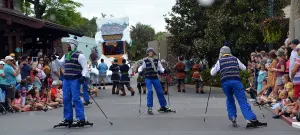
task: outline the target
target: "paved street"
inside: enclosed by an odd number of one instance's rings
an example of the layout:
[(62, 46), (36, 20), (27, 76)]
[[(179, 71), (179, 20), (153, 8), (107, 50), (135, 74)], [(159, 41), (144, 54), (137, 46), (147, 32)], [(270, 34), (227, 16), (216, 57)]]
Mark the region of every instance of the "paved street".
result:
[[(91, 107), (86, 107), (85, 110), (88, 120), (94, 123), (94, 127), (76, 128), (69, 129), (65, 128), (53, 129), (52, 127), (60, 121), (62, 120), (62, 108), (48, 111), (49, 112), (34, 112), (13, 114), (9, 113), (6, 115), (0, 115), (0, 131), (1, 135), (67, 135), (120, 135), (153, 135), (151, 134), (164, 135), (249, 135), (261, 134), (268, 135), (279, 135), (283, 134), (294, 135), (299, 134), (298, 130), (288, 125), (283, 120), (276, 120), (272, 119), (272, 113), (265, 109), (263, 109), (266, 119), (262, 118), (261, 112), (258, 107), (252, 107), (260, 120), (267, 121), (269, 126), (256, 129), (244, 129), (245, 121), (240, 112), (238, 118), (238, 123), (241, 127), (235, 128), (232, 127), (230, 122), (227, 117), (225, 102), (225, 97), (221, 90), (213, 87), (208, 112), (205, 123), (203, 120), (209, 88), (205, 89), (207, 93), (203, 95), (195, 94), (193, 87), (189, 86), (187, 89), (187, 93), (177, 93), (175, 87), (170, 87), (171, 91), (170, 100), (172, 108), (177, 110), (177, 113), (158, 113), (155, 111), (153, 116), (148, 115), (146, 112), (146, 96), (142, 94), (142, 106), (141, 111), (145, 113), (139, 114), (139, 95), (132, 97), (128, 95), (125, 97), (115, 96), (111, 95), (111, 91), (107, 90), (100, 90), (100, 96), (95, 98), (96, 100), (114, 124), (112, 127), (94, 103)], [(154, 97), (154, 101), (155, 109), (159, 109), (159, 105), (156, 97)], [(131, 84), (136, 88), (136, 82)], [(107, 89), (111, 89), (110, 85)], [(128, 90), (126, 94), (130, 94)]]

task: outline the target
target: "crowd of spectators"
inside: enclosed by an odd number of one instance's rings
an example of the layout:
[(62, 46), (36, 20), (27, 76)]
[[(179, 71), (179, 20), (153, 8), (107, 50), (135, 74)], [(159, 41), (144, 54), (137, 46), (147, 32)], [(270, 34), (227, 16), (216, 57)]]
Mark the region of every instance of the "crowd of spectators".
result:
[(62, 82), (64, 70), (60, 68), (58, 64), (50, 58), (44, 55), (39, 54), (39, 57), (29, 57), (26, 55), (16, 58), (13, 53), (0, 60), (0, 112), (4, 113), (9, 112), (19, 112), (36, 111), (41, 110), (46, 111), (49, 109), (57, 108), (63, 106), (63, 101)]
[(250, 86), (247, 90), (250, 94), (251, 98), (250, 101), (256, 101), (256, 104), (264, 105), (268, 105), (274, 110), (275, 114), (272, 118), (277, 119), (282, 115), (295, 119), (299, 111), (299, 103), (298, 101), (300, 94), (300, 47), (299, 40), (295, 39), (290, 42), (285, 42), (287, 43), (276, 50), (272, 50), (268, 52), (264, 51), (260, 51), (256, 50), (255, 52), (251, 53), (251, 61), (248, 62), (248, 69), (251, 73), (251, 77), (249, 79)]

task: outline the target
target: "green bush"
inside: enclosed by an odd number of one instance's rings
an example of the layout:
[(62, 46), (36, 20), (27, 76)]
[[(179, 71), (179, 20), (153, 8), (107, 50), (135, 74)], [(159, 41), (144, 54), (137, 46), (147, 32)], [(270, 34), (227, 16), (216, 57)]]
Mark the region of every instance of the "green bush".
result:
[[(209, 86), (212, 80), (212, 86), (217, 87), (221, 87), (220, 78), (220, 73), (216, 73), (218, 74), (215, 76), (211, 76), (210, 74), (210, 70), (212, 69), (205, 69), (207, 70), (203, 70), (201, 73), (201, 75), (205, 85)], [(246, 71), (242, 71), (240, 72), (241, 80), (242, 83), (245, 88), (249, 87), (248, 79), (250, 76), (250, 71), (249, 73), (246, 69)]]

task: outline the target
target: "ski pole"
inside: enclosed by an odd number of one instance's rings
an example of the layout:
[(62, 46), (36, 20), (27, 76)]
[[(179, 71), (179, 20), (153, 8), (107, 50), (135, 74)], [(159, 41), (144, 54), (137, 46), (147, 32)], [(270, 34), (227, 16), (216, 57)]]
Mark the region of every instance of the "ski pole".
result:
[(169, 84), (167, 82), (167, 90), (168, 100), (169, 108), (171, 106), (169, 96), (170, 95), (169, 90)]
[[(141, 95), (142, 91), (140, 89), (139, 95), (140, 93), (140, 102), (139, 109), (139, 113), (141, 113)], [(141, 82), (140, 85), (142, 87)], [(143, 88), (141, 88), (141, 89), (142, 89)]]
[(104, 115), (112, 127), (113, 124), (110, 120), (106, 115), (104, 112), (95, 100), (90, 93), (89, 94), (92, 99), (96, 104), (101, 111)]
[(209, 101), (211, 92), (212, 82), (211, 80), (210, 85), (210, 89), (207, 102), (205, 114), (204, 119), (204, 123), (206, 121), (206, 117), (208, 106)]

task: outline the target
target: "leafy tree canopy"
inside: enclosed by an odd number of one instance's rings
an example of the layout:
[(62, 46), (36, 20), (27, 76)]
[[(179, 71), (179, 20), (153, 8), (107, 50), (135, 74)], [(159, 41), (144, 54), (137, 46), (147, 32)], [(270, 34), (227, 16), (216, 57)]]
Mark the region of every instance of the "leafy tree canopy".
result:
[[(208, 58), (210, 65), (218, 58), (219, 50), (223, 45), (225, 41), (229, 42), (234, 55), (243, 57), (243, 58), (247, 57), (247, 48), (251, 48), (254, 46), (263, 44), (263, 36), (259, 26), (259, 23), (268, 17), (269, 10), (268, 1), (264, 0), (216, 0), (214, 4), (210, 7), (201, 7), (196, 0), (177, 0), (176, 4), (172, 7), (172, 12), (165, 16), (165, 20), (167, 24), (167, 30), (173, 34), (174, 36), (171, 41), (171, 47), (173, 52), (178, 55), (183, 54), (190, 54), (186, 57)], [(276, 0), (274, 4), (274, 16), (283, 16), (283, 8), (289, 4), (286, 0)]]

